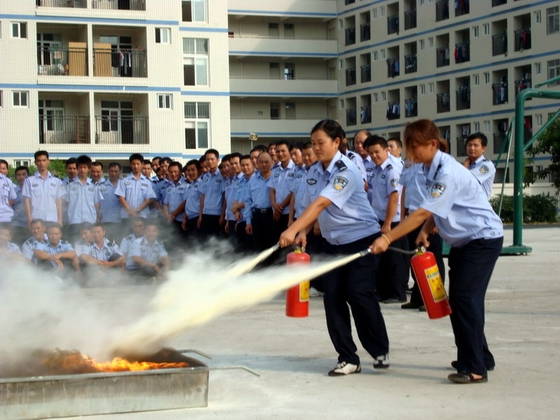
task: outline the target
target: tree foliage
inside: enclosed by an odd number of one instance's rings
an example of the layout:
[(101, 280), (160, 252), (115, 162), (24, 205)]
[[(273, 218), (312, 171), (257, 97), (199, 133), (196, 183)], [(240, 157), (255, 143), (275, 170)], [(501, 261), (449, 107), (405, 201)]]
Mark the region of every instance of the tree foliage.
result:
[(528, 153), (533, 158), (540, 154), (551, 155), (549, 166), (543, 165), (543, 169), (536, 171), (531, 174), (526, 174), (526, 181), (530, 183), (534, 182), (537, 179), (547, 179), (552, 176), (554, 186), (559, 193), (560, 191), (560, 118), (557, 118), (537, 139)]

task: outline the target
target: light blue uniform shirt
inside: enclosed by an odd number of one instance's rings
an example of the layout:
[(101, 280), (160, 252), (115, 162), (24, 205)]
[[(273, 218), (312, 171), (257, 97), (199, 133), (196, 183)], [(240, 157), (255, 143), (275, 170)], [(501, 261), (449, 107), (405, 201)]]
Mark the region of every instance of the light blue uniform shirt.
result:
[(200, 188), (200, 177), (196, 180), (188, 185), (185, 198), (186, 199), (185, 212), (187, 219), (199, 218), (200, 202), (201, 195)]
[[(124, 197), (131, 208), (134, 209), (138, 208), (146, 199), (154, 199), (156, 198), (151, 181), (141, 174), (137, 180), (132, 173), (120, 180), (118, 185), (115, 191), (115, 195)], [(148, 218), (149, 206), (147, 206), (139, 212), (139, 217)], [(129, 218), (130, 216), (126, 210), (121, 206), (121, 218)]]
[(94, 205), (104, 199), (98, 188), (88, 176), (83, 185), (80, 180), (76, 178), (68, 184), (65, 199), (68, 203), (68, 220), (69, 224), (78, 224), (86, 222), (92, 223), (96, 223), (97, 219), (97, 212)]
[(105, 238), (103, 244), (103, 245), (100, 249), (95, 242), (91, 244), (89, 255), (96, 259), (100, 261), (108, 261), (113, 254), (122, 255), (124, 254), (122, 252), (116, 244), (111, 244), (108, 239)]
[(424, 167), (424, 173), (427, 180), (428, 196), (420, 206), (434, 214), (435, 223), (441, 236), (451, 247), (460, 247), (475, 239), (488, 239), (499, 238), (503, 236), (503, 225), (501, 220), (492, 209), (485, 192), (477, 180), (463, 165), (459, 163), (450, 155), (437, 151), (430, 167)]
[(484, 156), (480, 156), (474, 163), (470, 164), (468, 168), (471, 172), (478, 180), (482, 186), (486, 193), (488, 198), (490, 198), (496, 170), (492, 162), (488, 159), (484, 158)]
[(225, 195), (226, 205), (226, 220), (231, 221), (235, 221), (235, 216), (232, 210), (231, 210), (235, 200), (239, 185), (242, 179), (246, 179), (242, 173), (240, 173), (233, 178), (229, 180), (229, 183), (226, 183)]
[(15, 191), (14, 186), (10, 179), (0, 173), (0, 222), (11, 222), (14, 214), (14, 211), (12, 207), (9, 203), (10, 200), (17, 200), (17, 195)]
[(367, 192), (368, 200), (371, 204), (372, 198), (372, 180), (373, 170), (375, 166), (375, 165), (371, 159), (372, 158), (368, 155), (364, 160), (363, 158), (363, 163), (367, 176), (368, 190)]
[(38, 244), (43, 243), (47, 243), (48, 239), (46, 234), (44, 234), (44, 239), (43, 241), (39, 241), (33, 237), (30, 238), (25, 241), (22, 245), (22, 254), (26, 259), (31, 260), (36, 264), (37, 260), (36, 259), (33, 255), (33, 253), (37, 248)]
[(165, 203), (165, 199), (168, 189), (172, 187), (173, 183), (169, 180), (166, 178), (164, 178), (160, 180), (152, 183), (152, 186), (157, 199), (163, 207)]
[[(285, 169), (281, 164), (273, 169), (271, 175), (268, 180), (268, 187), (275, 189), (276, 202), (280, 203), (290, 194), (295, 175), (295, 168), (296, 166), (292, 160), (290, 160)], [(287, 205), (282, 209), (282, 214), (289, 215), (289, 205)]]
[(102, 179), (98, 184), (99, 191), (103, 197), (103, 199), (100, 203), (100, 220), (104, 223), (121, 223), (121, 211), (122, 207), (118, 198), (115, 194), (119, 181), (114, 185), (107, 179)]
[(296, 167), (294, 180), (291, 191), (293, 193), (294, 203), (294, 218), (298, 218), (305, 209), (303, 201), (303, 198), (305, 194), (305, 183), (307, 176), (307, 170), (304, 166), (300, 167), (302, 168)]
[(160, 263), (162, 257), (166, 257), (168, 255), (164, 246), (156, 240), (151, 246), (146, 238), (142, 237), (132, 242), (128, 251), (126, 264), (126, 268), (130, 270), (135, 270), (141, 267), (134, 262), (133, 257), (138, 256), (147, 261), (153, 264), (157, 264)]
[(253, 175), (247, 184), (244, 199), (245, 206), (243, 212), (243, 216), (246, 221), (247, 225), (251, 224), (253, 209), (267, 209), (271, 208), (270, 193), (268, 182), (272, 176), (271, 174), (268, 179), (265, 179), (260, 172)]
[(120, 249), (124, 255), (127, 255), (129, 251), (130, 247), (130, 246), (135, 240), (139, 239), (133, 234), (129, 234), (123, 238), (120, 245)]
[(347, 150), (346, 155), (352, 163), (356, 165), (359, 169), (362, 175), (363, 180), (367, 182), (367, 173), (364, 165), (364, 161), (361, 157), (361, 156), (354, 152), (349, 150)]
[[(237, 184), (236, 188), (235, 197), (234, 199), (239, 203), (244, 202), (245, 200), (245, 196), (247, 188), (249, 181), (254, 175), (254, 172), (252, 176), (248, 178), (244, 175), (242, 176)], [(241, 219), (238, 221), (246, 221), (244, 214), (244, 209), (243, 207), (240, 211), (241, 215)]]
[(16, 185), (15, 190), (17, 197), (13, 205), (13, 209), (14, 213), (12, 217), (12, 222), (13, 226), (24, 227), (28, 226), (26, 213), (24, 201), (22, 193), (22, 189)]
[(204, 196), (204, 203), (203, 214), (212, 215), (222, 215), (223, 196), (225, 185), (224, 180), (219, 170), (216, 169), (215, 173), (207, 172), (202, 176), (199, 187), (200, 191)]
[(307, 175), (307, 190), (305, 203), (306, 207), (321, 195), (333, 203), (321, 212), (318, 219), (320, 224), (322, 236), (331, 244), (338, 245), (351, 243), (380, 231), (378, 220), (368, 200), (364, 187), (362, 173), (347, 157), (338, 152), (324, 171), (321, 161), (311, 165)]
[[(400, 171), (394, 166), (388, 157), (380, 166), (375, 166), (372, 175), (372, 198), (371, 205), (379, 221), (386, 221), (387, 207), (389, 200), (389, 196), (394, 193), (398, 194), (400, 198), (401, 185), (399, 183)], [(397, 211), (391, 222), (400, 222), (400, 199), (397, 202)]]
[(418, 209), (421, 204), (427, 196), (428, 192), (426, 186), (426, 179), (423, 170), (423, 165), (409, 162), (404, 165), (403, 170), (399, 178), (399, 183), (404, 187), (406, 187), (405, 191), (404, 206), (408, 211), (410, 213)]
[(49, 172), (44, 180), (38, 172), (25, 179), (22, 193), (23, 197), (29, 198), (31, 206), (31, 215), (32, 219), (41, 219), (46, 222), (58, 222), (58, 213), (56, 203), (57, 199), (64, 197), (65, 190), (60, 179), (54, 176)]
[[(60, 240), (58, 244), (54, 246), (47, 241), (42, 243), (38, 243), (36, 249), (47, 253), (50, 255), (54, 255), (62, 253), (69, 251), (74, 250), (74, 249), (70, 243), (65, 241)], [(57, 267), (57, 265), (54, 261), (50, 261), (53, 267)]]
[(5, 247), (4, 248), (0, 247), (0, 260), (3, 260), (7, 263), (11, 263), (10, 254), (17, 255), (22, 255), (22, 253), (19, 247), (15, 244), (11, 242), (7, 242)]
[[(169, 207), (169, 214), (171, 214), (185, 201), (188, 188), (188, 184), (181, 178), (177, 184), (172, 183), (166, 188), (166, 192), (164, 204), (167, 204)], [(183, 214), (182, 213), (176, 216), (175, 221), (182, 222), (183, 218)]]
[(83, 254), (89, 255), (91, 251), (92, 243), (79, 239), (79, 240), (74, 243), (74, 249), (76, 253), (77, 256), (79, 257)]

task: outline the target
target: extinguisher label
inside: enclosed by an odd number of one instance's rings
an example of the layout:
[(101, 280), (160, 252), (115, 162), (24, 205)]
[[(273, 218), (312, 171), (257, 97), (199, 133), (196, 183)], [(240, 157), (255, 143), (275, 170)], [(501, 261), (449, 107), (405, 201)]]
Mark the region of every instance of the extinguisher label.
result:
[(433, 265), (435, 266), (425, 269), (425, 274), (428, 281), (433, 298), (435, 302), (439, 302), (445, 300), (447, 297), (446, 293), (440, 273), (437, 265)]
[(307, 280), (300, 283), (300, 287), (299, 288), (300, 294), (299, 298), (300, 302), (305, 302), (309, 301), (309, 292), (310, 284), (309, 280)]

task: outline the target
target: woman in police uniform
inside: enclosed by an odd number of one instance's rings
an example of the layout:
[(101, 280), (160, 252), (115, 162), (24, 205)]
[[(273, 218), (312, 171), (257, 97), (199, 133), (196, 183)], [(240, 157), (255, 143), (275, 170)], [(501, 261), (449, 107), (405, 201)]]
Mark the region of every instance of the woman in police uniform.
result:
[(428, 193), (422, 204), (392, 231), (375, 240), (370, 249), (376, 254), (385, 251), (391, 242), (423, 224), (417, 242), (429, 246), (428, 237), (435, 225), (443, 239), (452, 247), (448, 258), (449, 272), (449, 297), (452, 310), (451, 321), (457, 348), (457, 360), (451, 364), (458, 372), (447, 376), (450, 381), (458, 384), (487, 382), (487, 371), (494, 368), (494, 359), (488, 348), (484, 332), (484, 298), (493, 269), (502, 249), (503, 239), (503, 224), (489, 204), (487, 196), (477, 179), (450, 155), (442, 152), (446, 146), (445, 141), (440, 139), (438, 129), (432, 121), (420, 120), (406, 125), (404, 136), (408, 156), (418, 163), (422, 162)]
[[(324, 242), (323, 251), (330, 254), (353, 254), (367, 248), (380, 234), (378, 221), (368, 200), (360, 170), (345, 156), (339, 152), (340, 143), (345, 137), (344, 129), (334, 120), (321, 120), (311, 131), (312, 146), (318, 161), (310, 167), (306, 182), (306, 209), (301, 215), (280, 237), (279, 243), (283, 248), (295, 242), (306, 245), (306, 235), (318, 218)], [(329, 334), (338, 355), (338, 364), (329, 372), (329, 376), (338, 376), (361, 372), (361, 368), (356, 346), (352, 338), (349, 304), (352, 312), (359, 338), (363, 346), (374, 359), (374, 368), (385, 368), (389, 366), (388, 360), (389, 342), (383, 317), (373, 292), (379, 257), (375, 255), (367, 255), (323, 276), (325, 293), (324, 303)]]

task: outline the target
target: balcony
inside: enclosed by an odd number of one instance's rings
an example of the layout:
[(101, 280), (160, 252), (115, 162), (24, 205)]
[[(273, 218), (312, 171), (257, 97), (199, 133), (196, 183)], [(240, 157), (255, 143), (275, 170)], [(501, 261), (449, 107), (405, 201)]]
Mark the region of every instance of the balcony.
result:
[(492, 55), (495, 56), (505, 54), (508, 52), (507, 41), (507, 32), (506, 34), (505, 30), (503, 34), (495, 35), (492, 36)]
[(464, 43), (460, 44), (456, 44), (455, 49), (455, 63), (461, 63), (470, 61), (470, 44), (468, 43)]
[(461, 110), (470, 109), (470, 87), (468, 86), (460, 86), (456, 93), (456, 108), (458, 111)]
[(368, 64), (361, 66), (361, 83), (366, 83), (371, 81), (371, 66)]
[(38, 62), (37, 75), (62, 76), (87, 76), (88, 69), (87, 62), (87, 48), (75, 48), (73, 47), (65, 49), (54, 49), (47, 47), (37, 49)]
[(506, 80), (505, 82), (495, 83), (492, 84), (493, 96), (493, 105), (505, 104), (508, 103), (508, 85)]
[(393, 16), (388, 16), (387, 19), (387, 33), (388, 35), (396, 33), (397, 35), (399, 32), (399, 18), (398, 14)]
[(92, 9), (115, 10), (146, 10), (145, 0), (92, 0)]
[(84, 116), (64, 117), (56, 115), (39, 115), (40, 128), (39, 133), (39, 140), (40, 144), (69, 144), (90, 143), (90, 120), (89, 116)]
[(99, 77), (147, 77), (147, 56), (146, 51), (133, 50), (125, 51), (110, 49), (93, 49), (94, 76)]
[(308, 137), (310, 129), (317, 123), (317, 119), (279, 119), (273, 120), (265, 118), (257, 119), (231, 118), (231, 130), (232, 136), (242, 136), (246, 138), (250, 133), (257, 133), (261, 136), (303, 136)]
[[(523, 90), (528, 89), (526, 88), (531, 88), (532, 84), (532, 82), (531, 78), (527, 77), (523, 77), (522, 79), (514, 81), (515, 85), (516, 96)], [(532, 98), (528, 98), (529, 101)]]
[(404, 12), (404, 16), (405, 20), (404, 27), (405, 30), (412, 29), (417, 27), (417, 11), (418, 10), (415, 9)]
[(470, 11), (470, 2), (465, 0), (466, 1), (456, 1), (454, 2), (455, 6), (455, 17), (463, 16), (464, 15), (469, 13)]
[(445, 1), (440, 1), (436, 3), (436, 21), (440, 21), (449, 19), (449, 0), (443, 0)]
[(355, 33), (355, 28), (347, 28), (345, 31), (345, 44), (346, 46), (350, 45), (355, 44), (356, 40)]
[(230, 80), (230, 96), (258, 97), (266, 97), (270, 96), (277, 97), (288, 97), (303, 96), (327, 98), (336, 97), (338, 94), (338, 80), (316, 79), (295, 79), (289, 80), (273, 78), (265, 79), (253, 77), (241, 78), (232, 78)]
[(389, 78), (393, 78), (400, 75), (400, 67), (399, 60), (390, 58), (386, 61), (387, 63), (387, 68), (388, 72), (387, 75)]
[(416, 54), (412, 54), (414, 55), (409, 55), (405, 56), (405, 74), (413, 73), (417, 72), (417, 58)]
[(356, 113), (356, 109), (347, 109), (346, 112), (346, 125), (349, 126), (353, 126), (357, 124)]
[(387, 108), (386, 116), (388, 120), (400, 119), (400, 103), (389, 102)]
[(449, 48), (450, 47), (444, 47), (442, 48), (437, 48), (436, 51), (436, 66), (438, 67), (449, 66), (450, 62), (449, 53), (450, 55)]
[(36, 7), (55, 7), (76, 8), (87, 8), (87, 0), (36, 0)]
[(346, 69), (346, 86), (356, 85), (356, 69), (354, 68), (348, 68), (350, 69)]
[(366, 105), (361, 107), (360, 112), (360, 120), (361, 124), (371, 123), (372, 119), (372, 113), (370, 105)]
[(368, 23), (360, 25), (360, 41), (366, 41), (371, 39), (370, 25), (371, 24)]
[(516, 30), (514, 34), (515, 36), (515, 51), (522, 51), (527, 49), (531, 49), (531, 33), (530, 29), (519, 29), (521, 30)]
[(95, 144), (149, 144), (148, 135), (148, 117), (120, 116), (95, 116), (96, 124)]
[(311, 57), (330, 58), (336, 58), (338, 53), (337, 41), (328, 39), (283, 39), (267, 37), (248, 37), (240, 36), (233, 32), (228, 39), (230, 56), (259, 56), (290, 57), (294, 56), (303, 57), (307, 56)]
[(437, 113), (442, 113), (449, 112), (450, 110), (450, 96), (448, 92), (444, 92), (444, 93), (437, 94)]
[(417, 100), (414, 98), (410, 98), (412, 99), (406, 99), (405, 102), (405, 116), (408, 117), (416, 117), (418, 114)]

